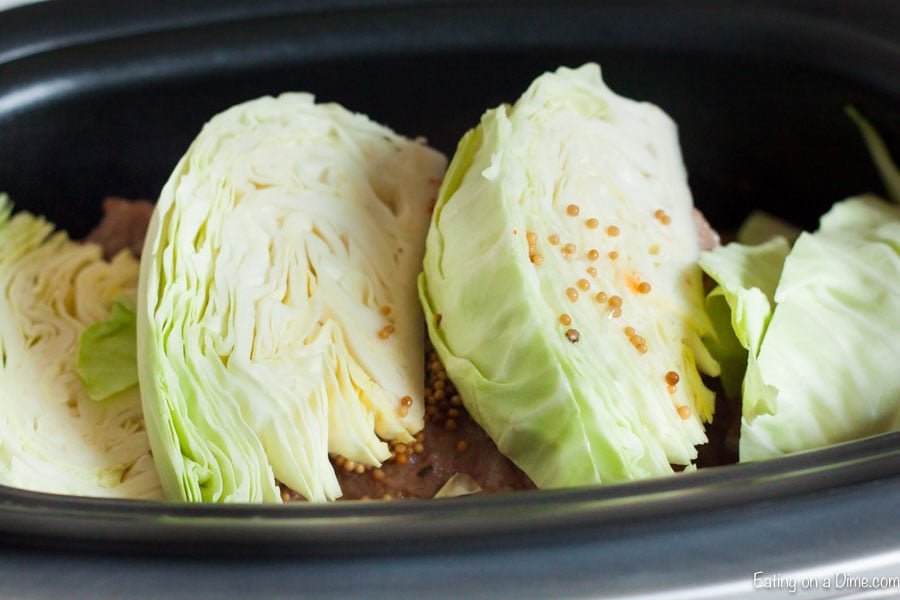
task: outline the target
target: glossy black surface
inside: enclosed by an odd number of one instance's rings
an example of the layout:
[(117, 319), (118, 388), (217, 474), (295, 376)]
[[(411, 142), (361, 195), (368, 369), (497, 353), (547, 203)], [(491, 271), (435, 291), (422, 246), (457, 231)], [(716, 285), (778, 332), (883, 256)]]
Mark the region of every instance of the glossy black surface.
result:
[[(752, 207), (762, 207), (809, 226), (834, 200), (882, 187), (843, 106), (852, 102), (877, 124), (893, 148), (900, 147), (900, 6), (892, 2), (320, 2), (118, 3), (65, 1), (0, 12), (0, 184), (21, 208), (43, 213), (78, 236), (96, 222), (104, 194), (153, 198), (181, 154), (209, 116), (235, 102), (288, 90), (307, 90), (366, 114), (409, 136), (425, 136), (448, 154), (485, 108), (515, 99), (542, 70), (596, 60), (613, 90), (659, 104), (677, 120), (695, 200), (718, 228), (734, 227)], [(685, 476), (602, 488), (428, 502), (338, 504), (334, 506), (191, 506), (54, 497), (0, 487), (0, 596), (45, 597), (67, 591), (67, 597), (185, 597), (207, 594), (236, 597), (301, 589), (321, 596), (392, 596), (400, 590), (437, 597), (480, 596), (552, 596), (680, 590), (689, 598), (707, 594), (734, 597), (749, 590), (753, 570), (808, 569), (828, 563), (900, 566), (900, 543), (894, 533), (900, 514), (900, 433), (760, 464), (714, 469)], [(64, 575), (38, 583), (47, 571)]]

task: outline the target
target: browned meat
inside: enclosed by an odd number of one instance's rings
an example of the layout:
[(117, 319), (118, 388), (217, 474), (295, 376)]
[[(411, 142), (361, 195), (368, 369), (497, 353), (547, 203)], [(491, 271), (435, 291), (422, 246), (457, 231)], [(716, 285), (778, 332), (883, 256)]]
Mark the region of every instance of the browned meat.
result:
[(454, 420), (457, 424), (454, 430), (447, 430), (446, 421), (442, 424), (432, 421), (427, 422), (422, 436), (421, 451), (405, 447), (406, 453), (398, 453), (379, 469), (366, 469), (359, 473), (352, 469), (348, 471), (338, 458), (336, 466), (345, 499), (431, 498), (454, 473), (465, 473), (478, 483), (484, 493), (533, 489), (531, 481), (500, 452), (482, 429), (466, 415), (461, 415)]
[(130, 200), (118, 197), (107, 197), (103, 203), (104, 214), (101, 221), (88, 235), (86, 239), (100, 244), (104, 249), (104, 257), (110, 259), (123, 249), (128, 249), (136, 256), (140, 256), (144, 240), (154, 205), (146, 200)]
[(705, 468), (733, 464), (738, 461), (738, 442), (740, 433), (741, 417), (741, 402), (739, 398), (731, 399), (727, 398), (718, 381), (707, 378), (705, 382), (710, 389), (716, 391), (716, 400), (714, 420), (706, 426), (706, 431), (709, 441), (705, 444), (698, 447), (698, 456), (696, 463), (698, 468)]
[(693, 217), (699, 238), (700, 244), (702, 250), (711, 250), (719, 246), (721, 242), (720, 236), (717, 231), (713, 229), (702, 213), (698, 209), (694, 208), (693, 213)]

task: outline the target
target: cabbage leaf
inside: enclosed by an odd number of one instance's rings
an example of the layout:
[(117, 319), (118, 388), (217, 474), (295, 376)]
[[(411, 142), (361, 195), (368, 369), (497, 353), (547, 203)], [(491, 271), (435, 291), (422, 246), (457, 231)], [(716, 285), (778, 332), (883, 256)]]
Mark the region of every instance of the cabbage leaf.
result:
[(700, 251), (675, 125), (659, 107), (619, 97), (603, 83), (598, 65), (589, 64), (577, 69), (563, 69), (540, 76), (513, 106), (504, 105), (485, 112), (479, 125), (462, 137), (440, 191), (428, 237), (419, 289), (432, 342), (470, 413), (497, 444), (541, 489), (628, 480), (672, 473), (672, 464), (689, 464), (696, 456), (695, 446), (706, 441), (703, 423), (712, 418), (714, 395), (701, 381), (701, 372), (718, 374), (718, 367), (700, 340), (712, 330), (704, 308), (701, 271), (695, 264)]
[(783, 238), (788, 244), (792, 244), (802, 232), (800, 228), (777, 216), (762, 210), (753, 210), (747, 217), (741, 225), (736, 234), (735, 241), (745, 245), (754, 245), (763, 243), (775, 238)]
[(90, 398), (101, 401), (114, 396), (138, 384), (136, 349), (136, 319), (134, 298), (124, 296), (115, 299), (109, 317), (90, 326), (84, 331), (80, 338), (76, 369)]
[(846, 106), (845, 111), (859, 130), (886, 190), (888, 198), (896, 203), (900, 203), (900, 169), (893, 160), (884, 141), (878, 131), (858, 110), (851, 106)]
[(476, 494), (482, 491), (481, 486), (470, 476), (464, 473), (457, 473), (453, 474), (435, 494), (433, 498), (451, 498), (469, 495)]
[[(722, 384), (727, 395), (734, 399), (741, 394), (748, 362), (755, 363), (767, 327), (774, 307), (775, 292), (790, 245), (780, 236), (758, 245), (733, 243), (702, 254), (697, 264), (719, 284), (706, 297), (709, 310), (716, 334), (705, 339), (713, 355), (720, 364)], [(742, 406), (744, 416), (751, 418), (758, 412), (772, 412), (772, 408), (760, 396), (746, 395)], [(762, 403), (752, 402), (751, 397)]]
[[(743, 380), (743, 413), (740, 443), (740, 461), (754, 461), (838, 443), (900, 428), (900, 380), (893, 374), (900, 357), (900, 208), (869, 195), (838, 202), (823, 216), (816, 233), (802, 233), (786, 255), (787, 243), (774, 241), (761, 248), (734, 244), (703, 254), (701, 265), (720, 286), (712, 293), (725, 295), (733, 312), (730, 325), (749, 355)], [(754, 305), (747, 298), (759, 299)]]
[(138, 367), (144, 410), (155, 456), (167, 497), (192, 501), (237, 502), (281, 502), (278, 481), (313, 501), (333, 500), (342, 494), (328, 455), (336, 454), (365, 465), (378, 465), (389, 456), (388, 440), (410, 441), (423, 425), (423, 319), (415, 288), (430, 211), (445, 164), (444, 157), (420, 141), (412, 141), (336, 104), (317, 104), (309, 94), (293, 93), (247, 101), (215, 116), (205, 125), (165, 184), (152, 217), (143, 252), (137, 307)]

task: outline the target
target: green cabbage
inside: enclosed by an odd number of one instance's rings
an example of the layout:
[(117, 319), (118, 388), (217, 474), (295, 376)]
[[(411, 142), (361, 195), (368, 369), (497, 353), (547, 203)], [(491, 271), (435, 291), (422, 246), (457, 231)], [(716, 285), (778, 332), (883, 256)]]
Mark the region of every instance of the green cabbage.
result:
[(334, 499), (342, 494), (328, 454), (337, 454), (363, 464), (378, 465), (390, 455), (386, 440), (410, 441), (423, 426), (423, 320), (415, 289), (430, 210), (446, 161), (439, 153), (335, 104), (317, 104), (306, 93), (256, 99), (231, 108), (210, 120), (175, 168), (157, 203), (143, 250), (137, 307), (138, 367), (143, 404), (154, 454), (167, 497), (192, 501), (281, 502), (277, 480), (314, 502)]
[[(108, 319), (117, 297), (133, 295), (138, 275), (138, 261), (128, 253), (120, 253), (109, 262), (103, 260), (100, 245), (76, 243), (43, 219), (24, 212), (12, 216), (12, 207), (6, 195), (0, 195), (0, 351), (0, 484), (53, 493), (124, 498), (162, 498), (162, 490), (152, 459), (142, 416), (140, 398), (136, 386), (106, 388), (104, 403), (93, 402), (76, 371), (80, 337), (97, 323)], [(130, 360), (126, 357), (106, 354), (109, 361)]]
[(868, 195), (837, 203), (821, 220), (819, 231), (801, 234), (788, 253), (787, 242), (775, 240), (759, 247), (732, 244), (702, 255), (700, 265), (719, 285), (711, 298), (725, 297), (732, 312), (729, 322), (716, 324), (719, 333), (732, 329), (740, 344), (749, 351), (743, 378), (743, 413), (740, 444), (740, 461), (753, 461), (820, 447), (900, 428), (900, 379), (894, 373), (900, 355), (900, 208)]
[[(711, 419), (715, 397), (702, 383), (700, 371), (717, 375), (718, 369), (700, 340), (712, 330), (705, 311), (701, 272), (696, 265), (699, 243), (674, 122), (657, 107), (619, 97), (606, 87), (595, 64), (573, 70), (565, 68), (539, 77), (514, 106), (501, 106), (485, 113), (479, 126), (463, 136), (440, 191), (427, 241), (425, 261), (419, 287), (431, 339), (471, 414), (505, 453), (542, 488), (613, 482), (673, 473), (672, 464), (689, 464), (696, 456), (695, 446), (706, 441), (703, 422)], [(671, 388), (665, 378), (672, 371), (681, 379)]]

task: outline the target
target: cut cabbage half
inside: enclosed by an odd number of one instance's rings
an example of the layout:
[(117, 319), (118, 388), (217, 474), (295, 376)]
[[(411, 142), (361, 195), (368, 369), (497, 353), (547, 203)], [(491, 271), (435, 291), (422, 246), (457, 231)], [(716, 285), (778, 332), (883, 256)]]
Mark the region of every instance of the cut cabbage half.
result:
[(428, 238), (420, 293), (433, 343), (471, 413), (500, 447), (541, 489), (652, 477), (673, 472), (672, 464), (689, 465), (706, 439), (703, 422), (711, 420), (715, 395), (702, 384), (700, 372), (716, 374), (718, 367), (700, 341), (712, 326), (705, 312), (701, 273), (696, 263), (700, 248), (675, 125), (659, 107), (617, 96), (602, 81), (598, 65), (589, 64), (575, 70), (563, 68), (539, 77), (515, 104), (487, 111), (478, 127), (463, 136), (440, 192)]
[(378, 465), (390, 455), (387, 440), (410, 441), (423, 424), (423, 320), (415, 289), (430, 211), (445, 164), (443, 155), (335, 104), (318, 104), (306, 93), (260, 98), (231, 108), (210, 120), (175, 168), (160, 197), (150, 225), (142, 257), (138, 307), (138, 363), (143, 402), (155, 458), (168, 497), (193, 501), (242, 502), (281, 502), (278, 480), (311, 501), (331, 500), (342, 495), (328, 453), (367, 465)]
[(43, 219), (22, 211), (14, 216), (7, 196), (0, 194), (0, 351), (0, 484), (58, 494), (140, 499), (160, 499), (162, 495), (141, 413), (141, 403), (136, 385), (105, 389), (103, 402), (92, 401), (76, 370), (80, 338), (86, 329), (108, 318), (117, 297), (133, 295), (138, 275), (138, 260), (124, 251), (108, 262), (103, 259), (100, 245), (76, 243)]

